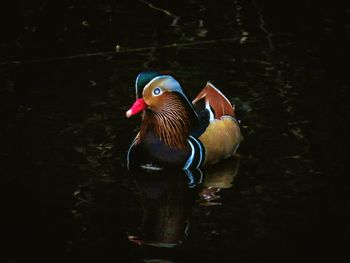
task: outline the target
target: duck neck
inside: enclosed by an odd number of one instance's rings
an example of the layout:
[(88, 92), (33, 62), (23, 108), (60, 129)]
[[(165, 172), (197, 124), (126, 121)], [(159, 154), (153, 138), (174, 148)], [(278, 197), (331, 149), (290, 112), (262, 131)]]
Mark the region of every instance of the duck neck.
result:
[(140, 141), (144, 140), (149, 132), (153, 132), (161, 140), (167, 145), (172, 148), (182, 148), (186, 147), (188, 138), (192, 129), (192, 125), (191, 120), (190, 113), (186, 106), (182, 102), (180, 98), (176, 96), (174, 96), (166, 102), (168, 103), (162, 104), (167, 106), (159, 108), (153, 110), (149, 109), (145, 111), (141, 125), (140, 132)]

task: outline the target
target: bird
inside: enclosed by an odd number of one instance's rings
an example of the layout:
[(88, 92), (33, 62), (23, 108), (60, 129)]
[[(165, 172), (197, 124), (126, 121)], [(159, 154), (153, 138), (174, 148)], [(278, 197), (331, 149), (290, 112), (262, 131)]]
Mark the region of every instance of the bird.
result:
[(129, 118), (140, 113), (142, 117), (139, 131), (127, 150), (127, 167), (131, 169), (136, 167), (148, 170), (178, 169), (187, 170), (203, 168), (229, 158), (235, 154), (243, 138), (238, 120), (236, 119), (234, 107), (221, 91), (208, 81), (204, 87), (191, 102), (179, 82), (172, 75), (155, 71), (143, 71), (137, 75), (135, 83), (136, 100), (126, 112), (126, 117)]

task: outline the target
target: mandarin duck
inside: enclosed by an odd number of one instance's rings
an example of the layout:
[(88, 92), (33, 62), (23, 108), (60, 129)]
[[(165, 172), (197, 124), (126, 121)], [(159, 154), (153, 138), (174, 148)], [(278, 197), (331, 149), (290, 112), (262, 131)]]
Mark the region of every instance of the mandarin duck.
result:
[(219, 162), (232, 156), (236, 151), (243, 138), (240, 129), (239, 124), (235, 117), (234, 108), (228, 99), (212, 84), (208, 82), (191, 103), (187, 96), (186, 96), (179, 82), (171, 75), (146, 70), (138, 75), (135, 82), (136, 100), (132, 106), (126, 113), (127, 118), (142, 112), (142, 118), (140, 130), (131, 144), (127, 154), (127, 168), (135, 167), (153, 170), (161, 170), (165, 168), (180, 168), (184, 170), (196, 169)]

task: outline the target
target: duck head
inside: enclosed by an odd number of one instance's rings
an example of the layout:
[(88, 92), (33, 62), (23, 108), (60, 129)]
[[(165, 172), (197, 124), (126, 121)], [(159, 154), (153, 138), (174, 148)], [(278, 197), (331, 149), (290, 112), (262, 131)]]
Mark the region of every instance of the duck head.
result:
[[(125, 113), (128, 118), (145, 110), (149, 110), (155, 113), (159, 113), (167, 111), (170, 108), (177, 106), (178, 108), (183, 107), (190, 113), (190, 117), (195, 120), (198, 118), (192, 104), (187, 97), (183, 91), (179, 82), (169, 75), (163, 75), (157, 72), (152, 71), (148, 72), (143, 72), (138, 75), (135, 86), (136, 92), (136, 100), (130, 109)], [(175, 102), (178, 105), (174, 105)]]

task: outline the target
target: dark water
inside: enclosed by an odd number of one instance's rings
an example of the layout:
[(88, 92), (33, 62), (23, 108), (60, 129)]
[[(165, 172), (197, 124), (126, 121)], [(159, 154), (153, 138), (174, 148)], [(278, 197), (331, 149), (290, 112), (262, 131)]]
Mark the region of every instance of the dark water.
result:
[[(38, 262), (160, 262), (151, 259), (161, 259), (167, 262), (257, 262), (275, 259), (286, 261), (340, 257), (349, 243), (349, 186), (346, 182), (346, 158), (348, 146), (349, 92), (347, 53), (350, 27), (348, 6), (337, 4), (325, 5), (312, 1), (267, 4), (262, 1), (175, 1), (124, 1), (106, 1), (96, 3), (89, 1), (66, 1), (62, 3), (18, 1), (2, 9), (10, 18), (3, 23), (1, 50), (0, 102), (2, 107), (1, 150), (1, 174), (2, 214), (1, 234), (4, 262), (27, 262), (32, 259)], [(204, 178), (178, 173), (159, 176), (127, 173), (125, 163), (126, 152), (141, 119), (125, 119), (125, 112), (134, 100), (134, 78), (143, 69), (159, 69), (171, 72), (178, 78), (187, 92), (193, 96), (210, 80), (235, 104), (245, 139), (238, 151), (239, 156), (228, 170), (225, 164), (204, 172)], [(128, 235), (143, 239), (159, 246), (138, 245), (128, 241)], [(159, 243), (178, 244), (173, 248)]]

